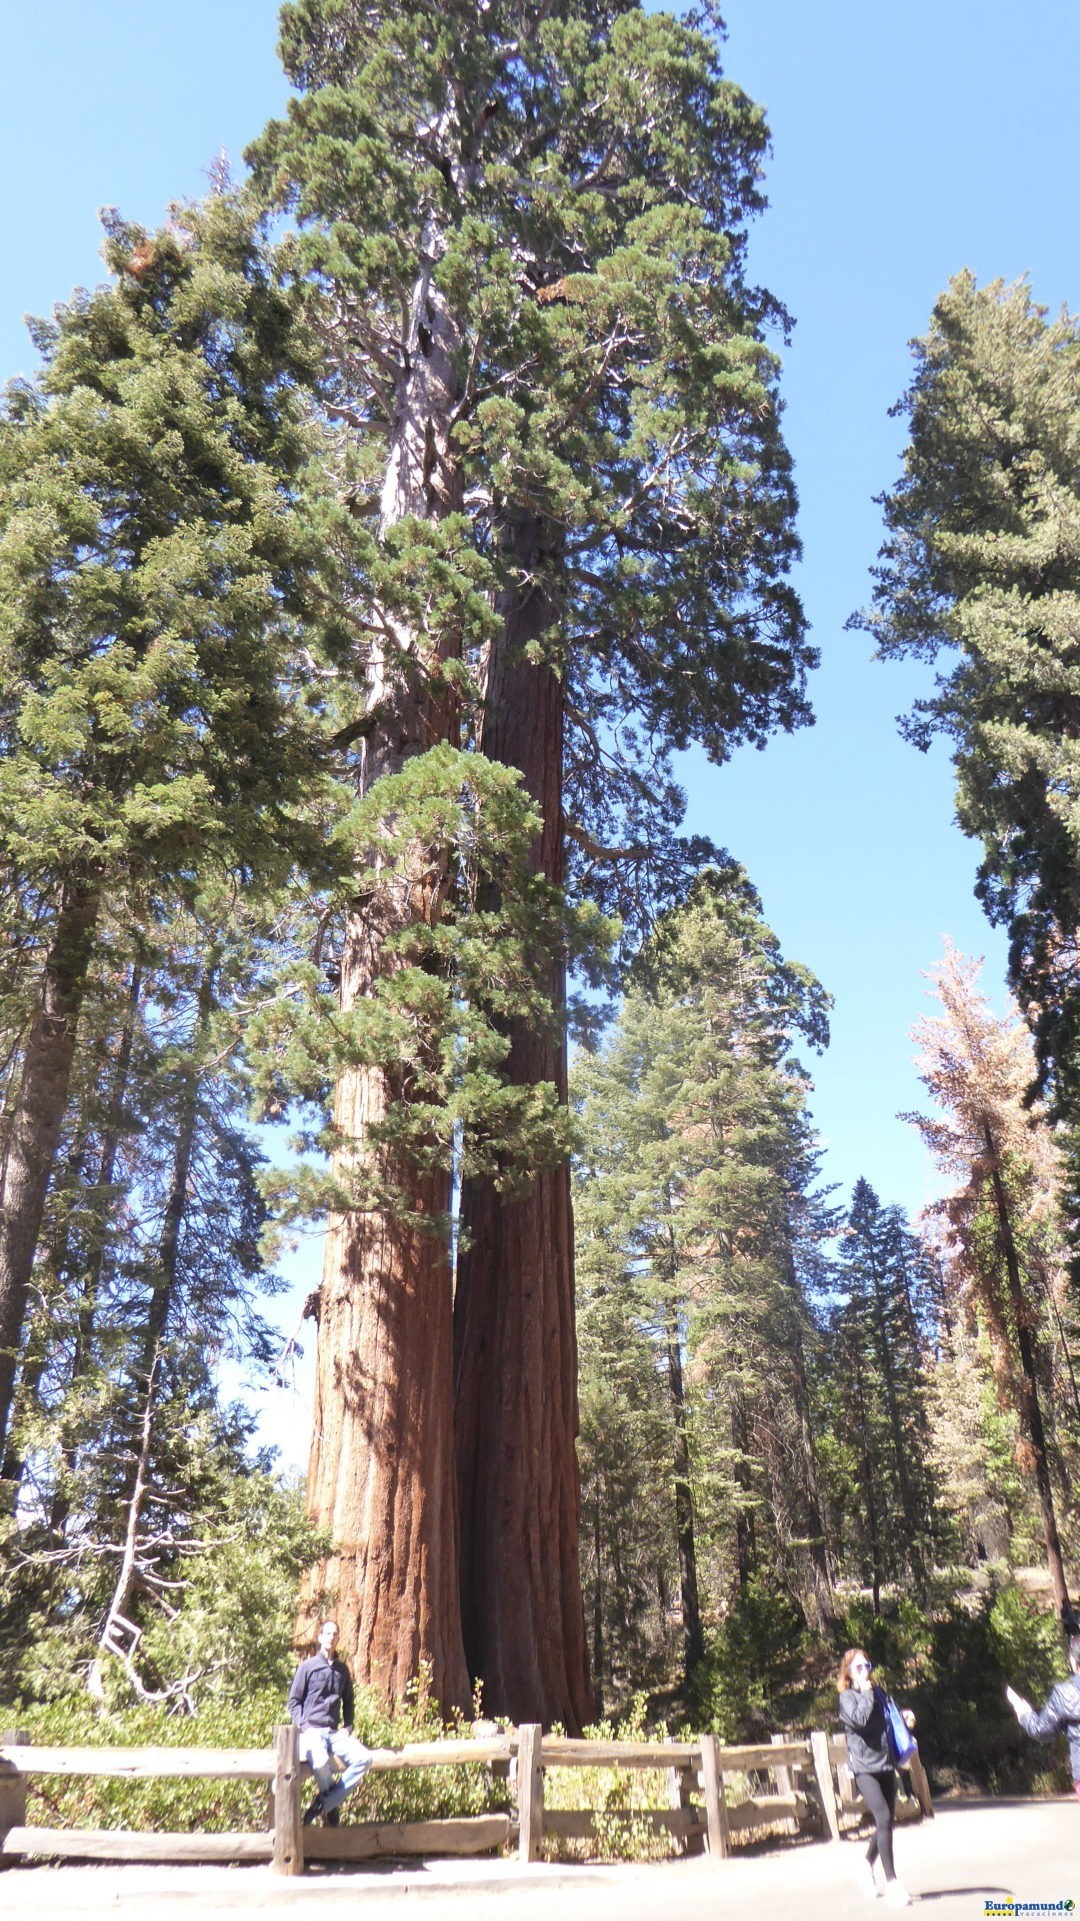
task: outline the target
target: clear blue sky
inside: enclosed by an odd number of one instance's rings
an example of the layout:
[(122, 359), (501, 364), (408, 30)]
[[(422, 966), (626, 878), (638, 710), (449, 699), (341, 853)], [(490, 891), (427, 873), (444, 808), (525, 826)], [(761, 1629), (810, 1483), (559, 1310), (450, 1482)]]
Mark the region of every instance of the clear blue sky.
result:
[[(727, 71), (767, 108), (775, 145), (766, 183), (771, 205), (754, 235), (752, 272), (782, 298), (798, 321), (784, 370), (788, 439), (795, 455), (805, 556), (799, 580), (824, 664), (812, 688), (817, 727), (713, 771), (692, 757), (685, 766), (693, 826), (722, 842), (748, 866), (788, 954), (809, 963), (836, 997), (833, 1047), (816, 1069), (815, 1112), (828, 1148), (826, 1174), (847, 1189), (864, 1172), (884, 1197), (916, 1209), (933, 1188), (921, 1146), (896, 1113), (919, 1103), (907, 1031), (923, 1007), (924, 974), (948, 932), (964, 951), (987, 954), (986, 982), (1000, 1005), (1005, 949), (971, 898), (977, 853), (954, 828), (951, 769), (941, 751), (923, 758), (899, 739), (893, 719), (919, 689), (916, 671), (870, 663), (865, 637), (842, 631), (849, 612), (864, 601), (881, 526), (873, 499), (897, 474), (902, 430), (887, 414), (908, 380), (907, 340), (924, 326), (937, 291), (963, 265), (983, 280), (1029, 273), (1036, 296), (1052, 307), (1080, 304), (1074, 96), (1080, 61), (1080, 10), (1062, 0), (1033, 0), (1024, 11), (1001, 0), (914, 0), (890, 9), (855, 0), (730, 0)], [(276, 0), (189, 0), (182, 6), (148, 6), (145, 0), (52, 0), (48, 6), (5, 9), (7, 96), (0, 140), (4, 245), (0, 277), (0, 378), (32, 366), (21, 317), (98, 278), (96, 208), (109, 203), (151, 224), (172, 197), (202, 192), (206, 168), (223, 145), (235, 157), (286, 97), (275, 55)]]

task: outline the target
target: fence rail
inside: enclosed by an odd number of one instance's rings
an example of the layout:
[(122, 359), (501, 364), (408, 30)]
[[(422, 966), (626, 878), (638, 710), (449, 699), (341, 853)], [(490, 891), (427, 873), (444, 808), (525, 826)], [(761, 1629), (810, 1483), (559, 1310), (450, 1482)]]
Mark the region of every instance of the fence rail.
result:
[[(298, 1732), (289, 1724), (276, 1729), (273, 1749), (33, 1747), (18, 1733), (0, 1736), (0, 1867), (28, 1856), (154, 1862), (270, 1861), (279, 1874), (301, 1874), (307, 1860), (356, 1860), (387, 1856), (484, 1853), (514, 1843), (521, 1861), (538, 1859), (544, 1835), (586, 1839), (622, 1820), (669, 1835), (682, 1850), (704, 1849), (718, 1862), (730, 1854), (734, 1835), (783, 1825), (789, 1833), (813, 1828), (834, 1842), (864, 1811), (847, 1769), (844, 1738), (817, 1731), (803, 1738), (777, 1734), (770, 1743), (722, 1747), (714, 1735), (695, 1742), (589, 1741), (544, 1736), (539, 1726), (526, 1724), (496, 1736), (421, 1743), (374, 1751), (372, 1772), (471, 1764), (487, 1765), (509, 1780), (513, 1809), (474, 1816), (316, 1828), (302, 1826), (301, 1794), (310, 1769), (298, 1759)], [(33, 1776), (265, 1781), (270, 1789), (268, 1826), (260, 1832), (204, 1833), (44, 1827), (27, 1824), (27, 1783)], [(545, 1807), (545, 1769), (602, 1768), (664, 1771), (668, 1776), (669, 1808), (567, 1810)], [(917, 1752), (909, 1765), (913, 1796), (898, 1812), (933, 1815), (926, 1775)]]

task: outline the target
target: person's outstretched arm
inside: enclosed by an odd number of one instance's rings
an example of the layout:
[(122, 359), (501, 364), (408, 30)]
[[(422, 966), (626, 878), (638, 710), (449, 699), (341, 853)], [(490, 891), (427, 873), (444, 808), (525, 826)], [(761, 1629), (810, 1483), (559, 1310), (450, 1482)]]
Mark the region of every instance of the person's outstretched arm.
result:
[(1062, 1689), (1055, 1686), (1041, 1711), (1037, 1711), (1011, 1688), (1006, 1689), (1007, 1697), (1024, 1731), (1033, 1738), (1041, 1742), (1049, 1742), (1066, 1724), (1069, 1718), (1068, 1705), (1061, 1697)]

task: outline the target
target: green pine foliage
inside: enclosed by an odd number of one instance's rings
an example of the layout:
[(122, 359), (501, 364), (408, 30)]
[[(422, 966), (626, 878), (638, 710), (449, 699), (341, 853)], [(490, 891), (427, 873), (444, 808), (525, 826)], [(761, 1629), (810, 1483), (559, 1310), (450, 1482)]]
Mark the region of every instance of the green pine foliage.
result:
[[(296, 91), (286, 119), (271, 124), (249, 153), (259, 194), (298, 223), (282, 257), (307, 293), (312, 326), (325, 348), (326, 411), (339, 427), (340, 494), (320, 506), (354, 572), (354, 637), (341, 698), (356, 703), (367, 658), (388, 632), (426, 635), (391, 664), (436, 698), (452, 687), (467, 738), (470, 703), (482, 695), (493, 595), (523, 574), (550, 593), (554, 617), (529, 654), (558, 668), (566, 691), (568, 800), (580, 884), (639, 925), (649, 895), (670, 890), (703, 853), (672, 842), (683, 803), (668, 766), (670, 750), (698, 738), (718, 760), (737, 742), (806, 722), (805, 672), (815, 659), (787, 573), (797, 552), (790, 464), (779, 429), (776, 356), (766, 337), (787, 324), (781, 307), (743, 279), (747, 221), (764, 205), (758, 178), (768, 139), (762, 113), (722, 71), (717, 41), (702, 20), (652, 14), (622, 0), (566, 0), (539, 13), (515, 0), (484, 9), (306, 0), (283, 8), (281, 54)], [(398, 524), (387, 519), (388, 461), (401, 461), (402, 414), (414, 403), (439, 453)], [(394, 718), (392, 691), (385, 712), (355, 714), (356, 727)], [(597, 855), (614, 844), (631, 851), (623, 864)]]
[[(363, 1155), (338, 1155), (330, 1172), (323, 1157), (280, 1171), (263, 1182), (281, 1220), (324, 1215), (329, 1209), (387, 1208), (399, 1219), (411, 1218), (409, 1196), (393, 1178), (403, 1153), (410, 1167), (490, 1174), (511, 1191), (567, 1151), (567, 1124), (553, 1085), (512, 1086), (503, 1073), (511, 1014), (551, 1030), (555, 1017), (543, 984), (552, 943), (591, 966), (614, 931), (587, 902), (574, 909), (532, 864), (530, 849), (540, 820), (516, 773), (444, 743), (412, 758), (351, 803), (333, 827), (331, 845), (346, 879), (321, 899), (323, 928), (331, 933), (317, 962), (300, 953), (247, 1025), (247, 1051), (255, 1094), (265, 1114), (301, 1102), (312, 1123), (297, 1145), (319, 1148), (322, 1157), (350, 1145), (327, 1117), (330, 1092), (342, 1067), (378, 1065), (394, 1089), (385, 1115), (367, 1129)], [(356, 892), (374, 898), (387, 867), (407, 866), (412, 877), (408, 912), (384, 930), (381, 970), (370, 994), (344, 1010), (332, 941)], [(449, 1221), (422, 1216), (418, 1226), (447, 1234)]]
[(920, 747), (939, 731), (953, 744), (959, 822), (983, 847), (978, 891), (991, 918), (1010, 931), (1010, 976), (1035, 1033), (1040, 1071), (1069, 1130), (1072, 1192), (1077, 1179), (1074, 1133), (1080, 1113), (1080, 1005), (1074, 973), (1080, 918), (1080, 764), (1076, 744), (1080, 691), (1076, 658), (1078, 494), (1076, 452), (1080, 405), (1080, 330), (1072, 315), (1047, 316), (1024, 283), (978, 285), (966, 271), (954, 278), (936, 303), (927, 334), (915, 343), (915, 377), (898, 410), (910, 425), (903, 476), (884, 500), (887, 534), (876, 575), (873, 608), (863, 617), (885, 657), (909, 655), (942, 663), (935, 694), (917, 706), (907, 728)]
[(250, 215), (236, 194), (222, 191), (152, 235), (108, 216), (105, 253), (113, 284), (75, 299), (32, 330), (45, 364), (36, 382), (10, 385), (0, 417), (0, 849), (19, 908), (7, 970), (8, 1067), (0, 1270), (0, 1426), (7, 1430), (14, 1363), (28, 1304), (32, 1259), (76, 1067), (77, 1025), (96, 970), (110, 952), (121, 969), (180, 910), (194, 911), (207, 890), (278, 885), (313, 844), (301, 814), (313, 782), (309, 709), (295, 697), (296, 620), (311, 609), (315, 553), (296, 491), (313, 446), (302, 385), (307, 363), (295, 322), (295, 299), (275, 284)]
[[(703, 874), (684, 907), (665, 917), (641, 959), (608, 1044), (575, 1068), (574, 1091), (581, 1131), (575, 1200), (585, 1418), (584, 1475), (589, 1598), (599, 1678), (617, 1690), (648, 1620), (653, 1642), (670, 1648), (672, 1625), (681, 1626), (684, 1687), (705, 1654), (702, 1619), (720, 1620), (731, 1602), (766, 1567), (798, 1591), (801, 1584), (791, 1489), (806, 1469), (795, 1433), (808, 1311), (793, 1278), (793, 1218), (805, 1165), (804, 1078), (789, 1051), (798, 1031), (815, 1043), (824, 1037), (827, 999), (807, 971), (785, 964), (743, 873), (733, 868)], [(629, 1514), (621, 1494), (628, 1484), (636, 1498)]]
[(833, 1526), (845, 1565), (853, 1561), (878, 1600), (884, 1583), (898, 1578), (924, 1586), (939, 1528), (935, 1474), (928, 1447), (928, 1397), (934, 1327), (928, 1257), (919, 1240), (910, 1232), (899, 1207), (883, 1207), (868, 1182), (857, 1182), (833, 1274), (834, 1298), (821, 1365), (823, 1390), (831, 1407), (829, 1480), (835, 1507)]
[(114, 900), (156, 901), (211, 863), (242, 878), (281, 867), (289, 807), (300, 795), (305, 742), (301, 710), (287, 698), (287, 669), (307, 555), (294, 493), (307, 452), (296, 382), (302, 355), (293, 326), (293, 300), (274, 285), (245, 212), (232, 195), (218, 195), (199, 208), (177, 209), (170, 226), (154, 236), (109, 216), (105, 251), (114, 284), (74, 300), (32, 330), (45, 364), (39, 381), (9, 386), (0, 431), (0, 582), (2, 586), (3, 707), (0, 806), (6, 861), (43, 915), (69, 872), (92, 874)]

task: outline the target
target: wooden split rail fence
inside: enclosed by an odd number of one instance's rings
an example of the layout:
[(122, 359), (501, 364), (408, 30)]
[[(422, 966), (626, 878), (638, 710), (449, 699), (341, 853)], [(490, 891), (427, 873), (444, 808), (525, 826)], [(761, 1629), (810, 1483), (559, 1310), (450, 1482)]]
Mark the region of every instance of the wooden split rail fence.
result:
[[(447, 1740), (374, 1751), (373, 1772), (467, 1764), (488, 1766), (510, 1784), (511, 1811), (404, 1823), (357, 1823), (334, 1828), (302, 1826), (301, 1795), (309, 1769), (298, 1760), (296, 1728), (286, 1724), (276, 1729), (273, 1750), (32, 1747), (20, 1734), (0, 1736), (0, 1866), (28, 1857), (175, 1862), (270, 1862), (281, 1875), (301, 1874), (307, 1860), (352, 1861), (379, 1856), (480, 1854), (514, 1843), (523, 1863), (538, 1859), (543, 1835), (587, 1839), (623, 1820), (651, 1826), (687, 1851), (704, 1848), (717, 1862), (729, 1856), (735, 1834), (784, 1826), (789, 1833), (811, 1828), (835, 1841), (863, 1810), (845, 1766), (843, 1738), (818, 1731), (802, 1738), (775, 1735), (769, 1744), (722, 1747), (713, 1735), (689, 1742), (587, 1741), (545, 1735), (533, 1724), (487, 1738)], [(268, 1784), (268, 1826), (259, 1832), (208, 1833), (27, 1826), (27, 1782), (33, 1776), (94, 1776), (128, 1780), (205, 1779)], [(670, 1800), (668, 1809), (562, 1810), (545, 1806), (545, 1769), (665, 1770)], [(933, 1814), (925, 1772), (916, 1754), (911, 1765), (912, 1811)], [(771, 1778), (747, 1791), (746, 1782)]]

